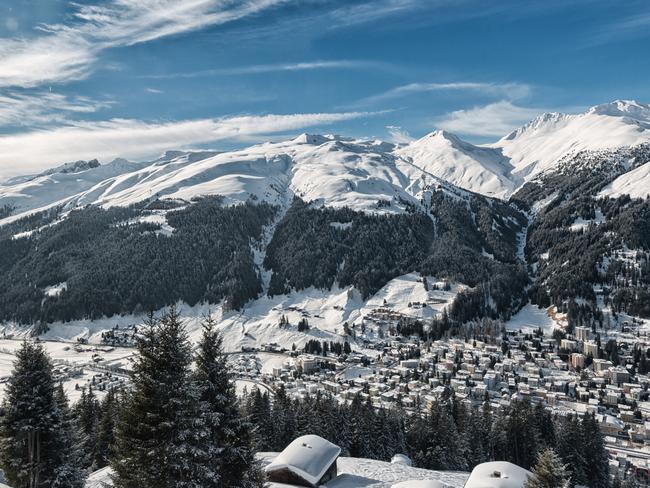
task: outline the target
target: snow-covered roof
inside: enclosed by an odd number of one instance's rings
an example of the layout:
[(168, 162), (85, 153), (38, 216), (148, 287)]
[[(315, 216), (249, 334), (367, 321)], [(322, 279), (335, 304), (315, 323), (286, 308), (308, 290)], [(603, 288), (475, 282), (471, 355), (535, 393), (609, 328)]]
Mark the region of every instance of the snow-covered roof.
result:
[(465, 488), (523, 488), (526, 480), (532, 473), (512, 463), (499, 461), (483, 463), (475, 467), (471, 473), (464, 487)]
[(339, 447), (320, 437), (315, 435), (305, 435), (294, 440), (276, 457), (274, 461), (265, 468), (266, 473), (287, 469), (313, 485), (317, 485), (318, 483), (338, 457), (341, 451)]
[(431, 480), (409, 480), (401, 482), (392, 485), (391, 488), (445, 488), (445, 485), (439, 481)]

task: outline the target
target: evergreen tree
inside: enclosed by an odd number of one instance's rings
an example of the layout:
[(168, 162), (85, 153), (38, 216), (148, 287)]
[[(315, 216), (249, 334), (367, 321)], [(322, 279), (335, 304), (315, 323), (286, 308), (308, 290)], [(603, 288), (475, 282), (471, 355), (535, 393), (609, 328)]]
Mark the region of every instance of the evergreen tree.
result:
[(203, 325), (203, 334), (196, 355), (196, 368), (193, 380), (198, 397), (200, 418), (207, 428), (207, 433), (202, 450), (205, 454), (204, 465), (208, 468), (197, 481), (202, 488), (250, 488), (262, 485), (260, 469), (255, 461), (251, 436), (251, 425), (240, 417), (235, 390), (225, 356), (222, 350), (222, 338), (218, 332), (212, 318), (208, 316)]
[(107, 466), (115, 454), (115, 431), (119, 405), (116, 393), (114, 389), (110, 389), (100, 404), (99, 413), (99, 419), (94, 464), (99, 469)]
[(524, 488), (568, 488), (570, 475), (565, 464), (563, 464), (560, 458), (552, 448), (547, 448), (540, 452), (533, 470), (533, 475), (524, 483)]
[(58, 441), (61, 448), (62, 462), (56, 470), (55, 478), (52, 484), (52, 488), (82, 488), (85, 484), (85, 480), (87, 473), (85, 466), (86, 458), (85, 447), (81, 441), (82, 436), (80, 432), (77, 428), (75, 417), (69, 406), (68, 400), (63, 389), (63, 385), (59, 383), (54, 392), (54, 397), (61, 413), (62, 427)]
[(596, 419), (594, 414), (586, 414), (583, 418), (581, 423), (583, 443), (580, 447), (585, 456), (585, 464), (586, 484), (591, 488), (609, 488), (609, 457), (605, 447), (604, 437)]
[(24, 341), (17, 353), (13, 371), (8, 381), (3, 408), (5, 413), (0, 422), (2, 440), (0, 446), (0, 462), (9, 483), (16, 488), (49, 488), (55, 486), (63, 486), (62, 481), (66, 477), (71, 488), (83, 486), (83, 474), (73, 465), (71, 425), (64, 410), (68, 406), (61, 388), (58, 394), (54, 384), (50, 359), (41, 344)]
[(91, 386), (87, 388), (83, 388), (80, 400), (75, 405), (73, 409), (73, 413), (76, 420), (77, 427), (80, 435), (81, 449), (84, 454), (84, 465), (92, 470), (98, 469), (95, 463), (94, 465), (98, 443), (99, 404)]
[(200, 488), (196, 480), (204, 475), (205, 470), (201, 462), (205, 455), (198, 449), (200, 437), (207, 435), (196, 421), (198, 417), (198, 402), (190, 380), (191, 348), (184, 327), (176, 310), (172, 307), (160, 320), (155, 320), (151, 314), (137, 341), (137, 351), (132, 370), (132, 390), (127, 396), (117, 428), (117, 456), (111, 464), (115, 472), (114, 483), (115, 488)]

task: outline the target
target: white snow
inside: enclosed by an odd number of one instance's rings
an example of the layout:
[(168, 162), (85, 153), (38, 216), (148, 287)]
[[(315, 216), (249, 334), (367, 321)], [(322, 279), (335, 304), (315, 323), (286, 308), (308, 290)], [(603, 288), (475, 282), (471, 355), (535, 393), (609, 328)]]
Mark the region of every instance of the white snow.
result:
[(114, 473), (110, 467), (106, 467), (101, 469), (90, 474), (87, 479), (85, 484), (85, 488), (105, 488), (113, 486), (111, 475)]
[(553, 168), (564, 155), (584, 150), (595, 150), (634, 145), (650, 141), (650, 106), (633, 101), (618, 101), (592, 107), (584, 113), (574, 115), (547, 112), (488, 147), (502, 150), (503, 155), (509, 158), (514, 168), (513, 175), (527, 180), (540, 172)]
[(606, 221), (605, 217), (600, 209), (595, 210), (595, 218), (586, 220), (581, 217), (579, 217), (574, 221), (570, 227), (570, 231), (581, 231), (586, 229), (590, 225), (599, 225)]
[(62, 282), (55, 285), (52, 285), (45, 288), (44, 291), (45, 296), (50, 297), (56, 297), (60, 295), (63, 291), (67, 290), (67, 284), (66, 282)]
[(427, 172), (463, 188), (490, 196), (501, 197), (513, 191), (516, 185), (509, 175), (513, 168), (508, 159), (504, 157), (498, 149), (487, 147), (476, 146), (461, 140), (456, 136), (445, 131), (435, 131), (396, 151), (396, 154), (409, 158), (414, 164)]
[(264, 468), (267, 474), (276, 471), (285, 469), (299, 476), (307, 482), (313, 485), (317, 485), (318, 483), (338, 457), (341, 451), (339, 447), (320, 437), (315, 435), (306, 435), (295, 439), (268, 465)]
[(526, 481), (532, 473), (512, 463), (500, 461), (494, 461), (480, 464), (473, 469), (466, 483), (464, 488), (523, 488)]
[(74, 195), (87, 190), (101, 182), (132, 171), (133, 171), (142, 165), (119, 159), (105, 165), (75, 173), (65, 173), (55, 172), (29, 178), (25, 177), (12, 179), (6, 182), (0, 182), (0, 207), (6, 204), (16, 207), (15, 215), (24, 215), (38, 209), (44, 209), (56, 204), (66, 204)]
[(628, 172), (621, 175), (608, 185), (598, 195), (602, 197), (607, 196), (616, 198), (624, 195), (628, 195), (632, 198), (640, 198), (644, 199), (650, 197), (650, 161)]
[[(324, 485), (329, 488), (357, 488), (361, 487), (372, 488), (390, 488), (396, 483), (419, 480), (437, 481), (450, 488), (462, 488), (469, 474), (464, 472), (444, 471), (433, 471), (380, 461), (359, 458), (339, 457), (337, 463), (338, 476)], [(278, 453), (258, 453), (258, 457), (264, 465), (269, 463), (276, 457)], [(272, 484), (268, 487), (275, 488), (292, 485)]]
[[(441, 483), (444, 487), (453, 488), (462, 488), (469, 475), (468, 473), (448, 471), (433, 471), (368, 459), (339, 457), (337, 462), (338, 476), (324, 485), (328, 488), (390, 488), (397, 483), (408, 482), (412, 483), (425, 481)], [(86, 482), (85, 488), (107, 488), (112, 486), (111, 475), (113, 471), (109, 468), (104, 468), (91, 474)], [(256, 454), (262, 465), (267, 465), (279, 454), (265, 452)], [(294, 486), (276, 483), (267, 483), (268, 488), (295, 488)], [(399, 486), (414, 487), (419, 487), (420, 485), (405, 484)], [(441, 488), (439, 484), (434, 488)], [(435, 487), (430, 484), (425, 486)]]
[[(11, 204), (17, 206), (16, 214), (1, 221), (0, 225), (35, 211), (62, 205), (66, 210), (93, 203), (105, 206), (122, 206), (157, 198), (191, 199), (203, 195), (222, 194), (228, 204), (244, 201), (251, 197), (283, 205), (295, 194), (306, 200), (334, 207), (346, 206), (365, 212), (396, 213), (404, 210), (404, 202), (418, 205), (425, 192), (434, 187), (440, 187), (451, 194), (460, 194), (457, 187), (491, 196), (507, 197), (526, 181), (543, 171), (554, 168), (564, 155), (586, 149), (594, 150), (633, 145), (650, 141), (650, 106), (631, 101), (618, 101), (593, 107), (583, 114), (571, 115), (555, 113), (544, 114), (491, 145), (475, 146), (443, 131), (436, 131), (412, 143), (400, 146), (380, 141), (305, 134), (288, 141), (262, 144), (230, 152), (170, 152), (152, 163), (132, 163), (122, 160), (77, 173), (51, 173), (32, 178), (16, 178), (0, 185), (0, 205)], [(624, 192), (644, 195), (649, 168), (641, 168), (611, 186), (611, 193)], [(377, 207), (378, 200), (391, 202), (389, 206)]]
[(557, 320), (553, 318), (553, 308), (547, 309), (539, 308), (535, 305), (528, 303), (506, 323), (506, 330), (521, 331), (529, 333), (541, 328), (545, 334), (551, 334), (554, 329), (562, 327), (561, 323)]

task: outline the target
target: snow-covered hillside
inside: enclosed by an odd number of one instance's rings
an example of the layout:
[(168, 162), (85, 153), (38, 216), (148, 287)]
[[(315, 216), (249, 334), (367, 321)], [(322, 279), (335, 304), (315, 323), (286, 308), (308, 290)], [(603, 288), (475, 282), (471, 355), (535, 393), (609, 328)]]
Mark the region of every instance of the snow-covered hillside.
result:
[(85, 191), (101, 182), (115, 177), (122, 174), (132, 172), (142, 165), (121, 159), (117, 159), (108, 164), (96, 166), (85, 164), (79, 164), (84, 162), (78, 162), (61, 166), (37, 175), (13, 178), (0, 184), (0, 207), (7, 205), (15, 208), (14, 215), (21, 215), (40, 208), (50, 206), (55, 203), (65, 204), (75, 195)]
[[(273, 297), (263, 296), (248, 303), (242, 310), (223, 313), (220, 305), (199, 305), (192, 307), (179, 303), (179, 309), (182, 314), (192, 338), (198, 340), (201, 332), (201, 322), (208, 312), (212, 312), (224, 337), (224, 347), (227, 352), (238, 352), (244, 348), (259, 348), (266, 344), (275, 342), (287, 348), (294, 344), (301, 349), (309, 339), (328, 340), (339, 340), (344, 337), (344, 323), (351, 325), (362, 323), (378, 309), (384, 309), (416, 319), (429, 319), (442, 313), (443, 309), (449, 306), (463, 285), (450, 285), (449, 290), (443, 290), (443, 283), (429, 276), (430, 290), (425, 290), (421, 277), (414, 272), (391, 280), (375, 294), (366, 300), (362, 299), (359, 292), (352, 287), (319, 290), (312, 288)], [(45, 341), (76, 342), (81, 340), (96, 344), (100, 344), (102, 333), (118, 326), (122, 329), (142, 323), (145, 315), (123, 315), (93, 321), (83, 320), (49, 324), (48, 331), (39, 336)], [(30, 330), (10, 323), (0, 327), (0, 333), (16, 338), (29, 334)], [(378, 339), (379, 329), (369, 321), (365, 333), (358, 333), (359, 345), (364, 337), (374, 341)], [(311, 329), (305, 333), (298, 331), (296, 325), (302, 319), (307, 319)], [(285, 327), (280, 327), (280, 320), (284, 315), (290, 324)]]
[[(319, 136), (304, 134), (294, 139), (278, 143), (266, 143), (241, 150), (223, 153), (174, 153), (151, 164), (137, 169), (126, 168), (105, 179), (88, 179), (87, 183), (69, 186), (52, 177), (34, 182), (0, 188), (0, 206), (14, 203), (17, 194), (30, 199), (30, 205), (22, 205), (17, 214), (3, 221), (15, 220), (23, 209), (41, 209), (48, 206), (64, 204), (66, 209), (95, 203), (104, 207), (125, 206), (157, 198), (189, 200), (197, 196), (218, 194), (224, 196), (226, 203), (236, 203), (252, 198), (282, 205), (289, 201), (293, 194), (306, 200), (334, 207), (349, 207), (356, 210), (395, 213), (403, 212), (406, 202), (417, 205), (423, 191), (432, 186), (445, 188), (457, 195), (460, 190), (393, 154), (395, 145), (377, 141), (348, 140), (333, 136)], [(378, 201), (391, 202), (391, 206), (378, 206)], [(102, 166), (93, 171), (107, 171)], [(66, 175), (71, 180), (75, 175)]]
[(617, 178), (605, 188), (601, 191), (600, 196), (619, 197), (626, 194), (633, 198), (647, 198), (650, 194), (650, 161), (622, 175)]

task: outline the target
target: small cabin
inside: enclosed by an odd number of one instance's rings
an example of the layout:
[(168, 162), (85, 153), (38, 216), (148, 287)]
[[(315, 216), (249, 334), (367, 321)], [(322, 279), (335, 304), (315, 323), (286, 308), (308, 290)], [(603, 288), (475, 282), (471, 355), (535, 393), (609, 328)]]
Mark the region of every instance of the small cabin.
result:
[(337, 460), (341, 452), (339, 447), (316, 435), (306, 435), (293, 440), (265, 469), (268, 481), (279, 483), (290, 484), (315, 488), (337, 476)]

